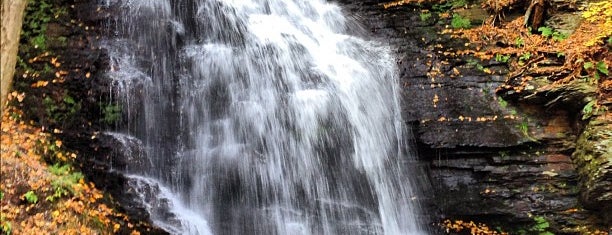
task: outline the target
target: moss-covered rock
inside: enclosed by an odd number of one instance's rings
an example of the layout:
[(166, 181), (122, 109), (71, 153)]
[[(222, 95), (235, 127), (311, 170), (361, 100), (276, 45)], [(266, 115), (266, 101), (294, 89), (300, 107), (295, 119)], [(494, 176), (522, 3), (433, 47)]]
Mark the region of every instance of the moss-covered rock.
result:
[(578, 172), (580, 176), (581, 198), (585, 206), (592, 209), (601, 211), (605, 221), (609, 224), (612, 220), (612, 216), (609, 212), (612, 208), (612, 115), (608, 113), (605, 115), (599, 116), (595, 118), (588, 124), (578, 140), (577, 148), (573, 155), (574, 161), (578, 166)]

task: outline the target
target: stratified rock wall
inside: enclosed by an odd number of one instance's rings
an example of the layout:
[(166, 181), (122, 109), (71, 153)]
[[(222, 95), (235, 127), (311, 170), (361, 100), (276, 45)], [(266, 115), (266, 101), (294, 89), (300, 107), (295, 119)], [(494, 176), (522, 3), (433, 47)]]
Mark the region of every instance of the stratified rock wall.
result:
[[(558, 232), (572, 233), (574, 227), (601, 223), (597, 216), (602, 216), (610, 224), (610, 218), (605, 216), (610, 208), (610, 171), (610, 116), (605, 116), (595, 119), (582, 132), (581, 117), (575, 115), (594, 91), (582, 88), (584, 84), (575, 83), (558, 90), (536, 93), (547, 81), (534, 80), (522, 95), (499, 92), (495, 90), (506, 81), (505, 76), (508, 72), (505, 64), (493, 61), (476, 61), (471, 58), (454, 58), (443, 52), (463, 48), (465, 42), (437, 33), (445, 26), (436, 16), (423, 20), (417, 7), (408, 5), (384, 10), (380, 0), (336, 0), (345, 6), (346, 11), (369, 28), (373, 36), (391, 44), (397, 55), (398, 71), (403, 88), (403, 117), (415, 134), (420, 161), (428, 167), (431, 185), (426, 185), (425, 208), (431, 215), (430, 222), (434, 223), (446, 218), (472, 220), (500, 225), (507, 229), (531, 226), (534, 216), (544, 216)], [(90, 158), (79, 160), (86, 166), (84, 170), (98, 185), (117, 197), (132, 217), (143, 220), (148, 218), (141, 205), (130, 205), (125, 178), (112, 171), (126, 167), (125, 162), (138, 160), (134, 154), (122, 156), (116, 148), (118, 139), (96, 134), (100, 127), (93, 125), (79, 130), (75, 124), (71, 132), (64, 133), (65, 143)], [(96, 49), (93, 32), (85, 37), (83, 29), (77, 32), (65, 31), (71, 43), (63, 56), (75, 72), (67, 82), (79, 100), (108, 96), (108, 84), (104, 84), (105, 53)], [(87, 25), (99, 27), (112, 12), (108, 9), (97, 10), (95, 1), (75, 0), (70, 1)], [(97, 100), (90, 100), (89, 115), (95, 115)], [(51, 27), (50, 33), (62, 33), (62, 27)], [(88, 71), (92, 74), (91, 80), (81, 79)], [(492, 74), (484, 73), (478, 66), (492, 70)], [(558, 101), (559, 94), (566, 96)], [(135, 148), (124, 152), (139, 151)]]
[[(510, 94), (495, 90), (507, 81), (508, 66), (495, 60), (483, 61), (465, 57), (452, 57), (446, 52), (464, 49), (465, 42), (439, 33), (444, 27), (443, 19), (433, 17), (422, 20), (418, 6), (408, 5), (384, 9), (380, 1), (356, 1), (342, 0), (349, 12), (368, 26), (375, 37), (387, 42), (396, 50), (400, 79), (403, 86), (403, 117), (415, 134), (420, 160), (428, 164), (432, 183), (427, 202), (429, 211), (435, 214), (430, 222), (434, 223), (444, 218), (465, 219), (494, 224), (510, 229), (528, 231), (533, 224), (535, 216), (541, 216), (549, 222), (551, 229), (558, 233), (576, 233), (579, 226), (597, 224), (601, 222), (594, 212), (584, 208), (579, 200), (579, 196), (592, 203), (590, 208), (597, 207), (598, 203), (609, 203), (610, 182), (605, 160), (609, 158), (609, 152), (586, 153), (581, 155), (595, 156), (579, 163), (594, 166), (590, 171), (598, 168), (597, 183), (587, 183), (591, 189), (580, 191), (577, 166), (572, 159), (572, 154), (576, 148), (576, 140), (581, 131), (580, 118), (576, 115), (584, 105), (583, 101), (594, 94), (592, 89), (573, 89), (575, 84), (568, 85), (563, 91), (551, 90), (533, 95), (537, 89), (547, 84), (533, 84), (527, 87), (523, 94)], [(592, 134), (603, 139), (604, 133)]]

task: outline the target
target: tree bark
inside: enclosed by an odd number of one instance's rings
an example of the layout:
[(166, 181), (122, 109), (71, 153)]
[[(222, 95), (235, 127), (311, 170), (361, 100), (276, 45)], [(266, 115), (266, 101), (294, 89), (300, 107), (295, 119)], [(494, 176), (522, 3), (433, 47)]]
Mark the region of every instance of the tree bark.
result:
[(525, 25), (532, 28), (532, 32), (537, 32), (540, 27), (543, 26), (544, 21), (546, 16), (545, 16), (547, 4), (546, 0), (532, 0), (529, 6), (526, 11), (525, 16)]
[(0, 12), (2, 20), (1, 27), (1, 36), (0, 49), (1, 53), (0, 58), (0, 103), (0, 114), (1, 116), (7, 101), (7, 97), (11, 86), (15, 70), (21, 29), (22, 27), (24, 11), (27, 4), (27, 0), (2, 0)]

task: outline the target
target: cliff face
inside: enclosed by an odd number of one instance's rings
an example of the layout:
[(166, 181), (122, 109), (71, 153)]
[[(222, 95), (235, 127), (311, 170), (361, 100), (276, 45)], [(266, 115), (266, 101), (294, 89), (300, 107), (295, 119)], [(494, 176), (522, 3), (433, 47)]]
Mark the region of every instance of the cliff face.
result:
[[(121, 115), (112, 111), (113, 104), (110, 98), (109, 80), (106, 76), (109, 58), (100, 46), (100, 39), (108, 19), (110, 12), (100, 6), (98, 1), (82, 0), (46, 0), (44, 1), (31, 1), (26, 9), (21, 40), (14, 41), (19, 44), (19, 55), (20, 61), (16, 67), (13, 86), (18, 98), (10, 100), (9, 104), (24, 113), (8, 113), (20, 121), (36, 126), (60, 141), (62, 148), (74, 153), (74, 159), (57, 158), (53, 156), (44, 159), (48, 165), (71, 166), (85, 175), (84, 184), (95, 183), (96, 188), (104, 192), (99, 203), (125, 216), (111, 218), (117, 225), (109, 230), (117, 234), (166, 234), (168, 233), (149, 224), (149, 216), (142, 205), (132, 203), (133, 190), (130, 191), (126, 177), (112, 170), (112, 167), (119, 168), (123, 162), (113, 162), (109, 160), (110, 156), (119, 155), (116, 141), (100, 134), (102, 130), (111, 129), (119, 117), (109, 118), (115, 115)], [(4, 7), (5, 3), (26, 1), (3, 1), (2, 58), (3, 69), (5, 61)], [(48, 222), (50, 215), (43, 219), (34, 221), (38, 227), (50, 226)], [(47, 199), (40, 205), (47, 206), (55, 210), (62, 207)], [(99, 221), (95, 228), (105, 232), (109, 224)], [(29, 209), (30, 216), (46, 209)], [(5, 93), (4, 89), (5, 75), (3, 70), (2, 85), (3, 103)], [(82, 215), (80, 223), (95, 215)], [(44, 147), (44, 156), (49, 155), (53, 152)], [(75, 201), (79, 200), (64, 195), (66, 200)], [(123, 160), (132, 157), (123, 152)], [(83, 214), (83, 209), (75, 211), (79, 214)], [(19, 132), (8, 134), (19, 136)], [(72, 224), (61, 224), (68, 227)], [(38, 156), (28, 156), (34, 159)], [(40, 150), (28, 149), (35, 152)], [(2, 221), (4, 227), (4, 215)]]
[[(592, 118), (589, 122), (583, 121), (579, 111), (595, 96), (595, 89), (586, 82), (577, 81), (561, 86), (551, 86), (547, 80), (532, 79), (521, 94), (496, 89), (511, 82), (506, 79), (510, 69), (505, 64), (494, 60), (480, 61), (466, 57), (453, 57), (443, 52), (463, 48), (466, 42), (439, 33), (444, 27), (436, 17), (424, 19), (416, 5), (384, 9), (380, 0), (339, 0), (349, 14), (365, 24), (375, 37), (390, 44), (396, 52), (400, 78), (403, 88), (403, 117), (413, 131), (420, 160), (427, 168), (429, 176), (422, 176), (425, 210), (432, 224), (445, 219), (465, 219), (499, 225), (506, 229), (513, 228), (528, 230), (535, 223), (534, 218), (543, 218), (550, 223), (551, 231), (559, 233), (574, 233), (579, 226), (609, 226), (611, 218), (607, 216), (612, 204), (611, 127), (609, 113)], [(52, 50), (61, 52), (63, 69), (70, 72), (66, 77), (66, 82), (58, 86), (62, 92), (48, 92), (56, 88), (32, 90), (22, 105), (29, 108), (28, 118), (50, 129), (57, 127), (66, 130), (61, 136), (67, 146), (80, 152), (84, 157), (79, 160), (89, 178), (124, 204), (124, 210), (136, 220), (148, 220), (142, 205), (136, 205), (129, 199), (127, 179), (109, 169), (123, 169), (131, 156), (123, 156), (112, 137), (97, 134), (106, 124), (101, 121), (104, 108), (99, 99), (109, 97), (108, 82), (104, 74), (108, 68), (105, 52), (99, 49), (95, 38), (111, 13), (109, 9), (98, 10), (95, 1), (75, 0), (65, 2), (66, 6), (75, 5), (70, 12), (85, 25), (51, 25), (48, 33), (50, 38), (67, 37), (70, 43), (60, 46), (49, 45)], [(76, 119), (55, 123), (45, 122), (49, 118), (42, 101), (47, 93), (61, 105), (65, 93), (82, 102)], [(32, 85), (24, 82), (16, 88), (27, 89)], [(483, 67), (496, 72), (492, 74), (483, 72)]]
[[(597, 216), (610, 207), (610, 177), (609, 173), (610, 143), (602, 140), (610, 137), (609, 117), (592, 122), (585, 131), (580, 111), (587, 102), (595, 97), (596, 87), (578, 80), (561, 86), (553, 86), (545, 79), (533, 79), (521, 94), (497, 88), (513, 83), (505, 77), (510, 73), (508, 65), (494, 60), (482, 61), (466, 56), (450, 56), (453, 51), (464, 49), (465, 41), (440, 33), (445, 27), (444, 19), (425, 17), (416, 4), (384, 9), (379, 1), (340, 1), (352, 15), (366, 23), (375, 37), (388, 42), (396, 51), (401, 83), (403, 87), (403, 117), (415, 135), (420, 161), (429, 167), (431, 188), (425, 192), (427, 212), (435, 214), (430, 222), (435, 223), (447, 218), (490, 223), (515, 232), (530, 231), (536, 223), (535, 218), (543, 219), (551, 225), (547, 230), (557, 233), (577, 233), (580, 226), (595, 226), (609, 224), (609, 218)], [(474, 10), (476, 16), (483, 13)]]

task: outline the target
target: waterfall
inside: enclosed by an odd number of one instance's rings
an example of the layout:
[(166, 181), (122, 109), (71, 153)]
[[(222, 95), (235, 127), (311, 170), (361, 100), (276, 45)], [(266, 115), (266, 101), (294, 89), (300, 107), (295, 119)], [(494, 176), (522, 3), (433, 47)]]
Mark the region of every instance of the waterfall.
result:
[[(379, 42), (367, 39), (358, 24), (344, 16), (339, 6), (322, 0), (105, 0), (107, 5), (116, 7), (118, 14), (112, 23), (114, 31), (106, 46), (112, 59), (109, 74), (123, 107), (127, 124), (122, 132), (141, 140), (150, 164), (129, 166), (137, 189), (156, 187), (141, 194), (155, 223), (176, 234), (424, 234), (416, 216), (418, 212), (408, 164), (412, 158), (405, 142), (406, 136), (400, 116), (396, 70), (390, 48)], [(155, 208), (155, 204), (171, 208), (165, 211)]]

